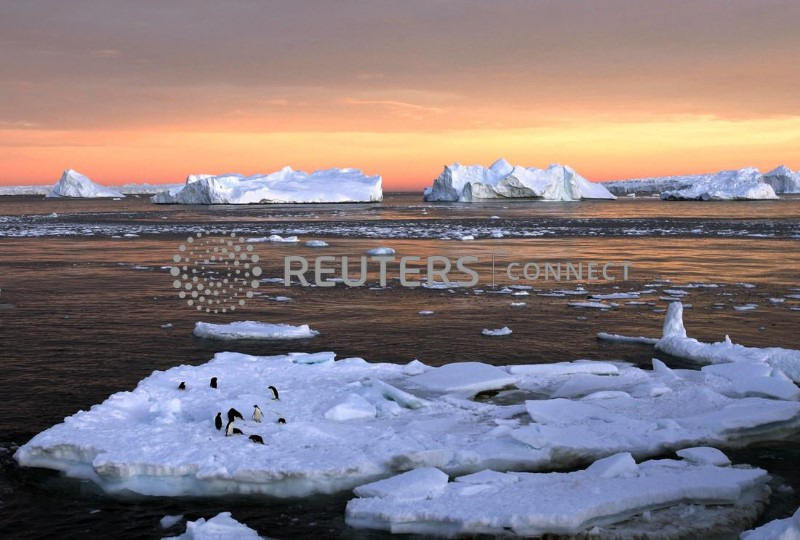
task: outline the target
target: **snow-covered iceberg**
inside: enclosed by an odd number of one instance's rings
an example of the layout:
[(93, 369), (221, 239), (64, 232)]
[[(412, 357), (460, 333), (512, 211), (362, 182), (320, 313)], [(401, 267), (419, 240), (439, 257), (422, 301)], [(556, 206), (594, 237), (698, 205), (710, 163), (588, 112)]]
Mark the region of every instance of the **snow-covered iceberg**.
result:
[(305, 324), (296, 326), (282, 323), (266, 323), (254, 321), (240, 321), (226, 324), (217, 324), (201, 322), (197, 322), (193, 331), (194, 335), (200, 338), (222, 340), (286, 340), (311, 338), (320, 334)]
[[(719, 466), (667, 459), (636, 463), (630, 453), (622, 453), (597, 461), (586, 469), (567, 473), (531, 473), (483, 471), (448, 481), (448, 476), (437, 469), (420, 469), (358, 488), (346, 508), (346, 523), (355, 528), (382, 529), (394, 533), (434, 535), (448, 537), (468, 535), (514, 535), (524, 537), (575, 535), (592, 538), (660, 538), (699, 537), (722, 529), (746, 526), (754, 522), (769, 496), (767, 471), (755, 468)], [(692, 514), (692, 519), (678, 519), (681, 514)]]
[(82, 174), (70, 169), (66, 169), (62, 174), (60, 179), (49, 191), (45, 196), (51, 198), (59, 197), (72, 198), (120, 198), (125, 196), (120, 191), (102, 186), (92, 181)]
[(796, 540), (800, 539), (800, 510), (797, 510), (792, 516), (787, 518), (774, 520), (755, 529), (743, 532), (740, 536), (741, 540)]
[(288, 166), (274, 173), (263, 175), (246, 176), (238, 174), (228, 174), (219, 176), (207, 175), (190, 175), (183, 186), (164, 191), (152, 197), (151, 202), (163, 204), (242, 204), (380, 202), (383, 197), (381, 176), (367, 176), (361, 170), (350, 168), (318, 170), (310, 174), (302, 171), (295, 171)]
[(783, 165), (763, 174), (763, 181), (773, 187), (775, 192), (781, 194), (789, 194), (800, 193), (800, 171), (794, 171)]
[(164, 538), (164, 540), (260, 540), (261, 538), (256, 531), (237, 521), (233, 518), (230, 512), (223, 512), (207, 520), (203, 518), (193, 521), (187, 522), (185, 533), (179, 536)]
[[(90, 480), (108, 492), (128, 491), (146, 495), (176, 495), (266, 494), (286, 497), (340, 491), (420, 467), (435, 467), (452, 476), (485, 470), (537, 471), (579, 466), (621, 452), (630, 452), (638, 459), (698, 445), (717, 446), (786, 436), (800, 429), (800, 402), (741, 395), (732, 379), (701, 371), (671, 370), (655, 360), (652, 372), (620, 363), (571, 362), (539, 366), (491, 366), (474, 362), (454, 363), (435, 369), (415, 360), (406, 366), (353, 359), (334, 360), (333, 352), (260, 357), (236, 353), (219, 353), (210, 362), (197, 366), (183, 365), (147, 376), (134, 390), (116, 393), (103, 402), (33, 437), (14, 454), (20, 465), (52, 468), (72, 477)], [(227, 437), (214, 426), (217, 413), (224, 417), (232, 407), (245, 417), (235, 424), (244, 434)], [(264, 412), (262, 422), (251, 419), (255, 404)], [(279, 400), (269, 388), (277, 388)]]
[(661, 192), (661, 200), (739, 200), (774, 199), (778, 198), (772, 186), (764, 182), (764, 178), (757, 168), (743, 168), (745, 169), (722, 171), (708, 175), (698, 176), (695, 181), (685, 187), (675, 190)]
[(546, 169), (528, 168), (512, 165), (504, 159), (499, 159), (488, 168), (478, 165), (463, 166), (458, 163), (445, 167), (443, 172), (434, 181), (433, 186), (425, 189), (423, 199), (429, 201), (470, 202), (483, 199), (530, 198), (557, 201), (571, 201), (585, 199), (616, 199), (602, 184), (589, 182), (568, 166), (552, 164)]

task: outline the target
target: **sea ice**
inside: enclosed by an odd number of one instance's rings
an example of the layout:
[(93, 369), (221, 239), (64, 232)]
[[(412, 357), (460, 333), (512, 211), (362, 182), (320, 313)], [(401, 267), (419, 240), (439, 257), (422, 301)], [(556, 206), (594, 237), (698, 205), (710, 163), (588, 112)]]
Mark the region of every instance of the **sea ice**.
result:
[(351, 168), (318, 170), (310, 174), (285, 167), (279, 171), (264, 175), (246, 176), (238, 174), (228, 174), (219, 176), (207, 175), (190, 175), (187, 179), (185, 185), (162, 192), (152, 197), (152, 202), (163, 204), (239, 204), (380, 202), (383, 197), (381, 176), (367, 176), (360, 170)]
[(165, 538), (161, 540), (260, 540), (261, 538), (256, 531), (237, 521), (232, 517), (230, 512), (223, 512), (208, 520), (201, 518), (196, 521), (187, 521), (186, 532), (180, 536)]
[(506, 198), (532, 198), (548, 200), (567, 201), (586, 199), (616, 199), (602, 184), (589, 182), (568, 166), (552, 165), (546, 170), (512, 165), (503, 159), (499, 159), (488, 168), (479, 165), (465, 166), (456, 163), (446, 167), (430, 188), (426, 188), (424, 195), (425, 201), (448, 201), (471, 202), (475, 200)]
[(484, 328), (482, 331), (482, 335), (487, 336), (506, 336), (512, 334), (512, 330), (507, 327), (496, 329), (488, 329)]
[(71, 169), (67, 169), (62, 174), (60, 179), (49, 191), (45, 197), (86, 198), (120, 198), (125, 196), (121, 193), (114, 189), (99, 185), (80, 173)]
[(774, 520), (753, 530), (743, 532), (740, 537), (741, 540), (800, 540), (800, 508), (792, 516), (788, 518)]
[(281, 323), (277, 324), (252, 321), (240, 321), (226, 324), (217, 324), (201, 322), (196, 322), (193, 334), (198, 337), (207, 339), (228, 340), (285, 340), (313, 338), (320, 333), (311, 329), (307, 324), (295, 326)]
[(267, 237), (256, 237), (248, 238), (246, 242), (255, 243), (267, 242), (278, 243), (295, 243), (299, 242), (298, 236), (289, 236), (283, 237), (277, 234), (273, 234)]
[(326, 242), (321, 240), (310, 240), (304, 243), (308, 247), (327, 247), (330, 245)]
[(389, 247), (377, 247), (369, 249), (366, 253), (367, 255), (376, 256), (392, 256), (396, 253), (394, 249)]
[[(577, 535), (619, 537), (652, 537), (645, 532), (664, 533), (664, 538), (708, 533), (723, 525), (752, 523), (768, 497), (767, 474), (764, 470), (745, 467), (723, 467), (684, 460), (655, 460), (637, 463), (625, 452), (596, 462), (587, 469), (566, 473), (502, 473), (487, 471), (460, 477), (448, 483), (444, 474), (437, 476), (428, 471), (417, 489), (412, 491), (413, 498), (404, 498), (403, 481), (410, 473), (404, 473), (391, 479), (359, 487), (346, 509), (346, 521), (351, 527), (388, 530), (393, 533), (424, 534), (451, 537), (467, 535), (515, 535), (528, 537), (552, 535)], [(690, 504), (703, 508), (697, 520), (676, 519)]]

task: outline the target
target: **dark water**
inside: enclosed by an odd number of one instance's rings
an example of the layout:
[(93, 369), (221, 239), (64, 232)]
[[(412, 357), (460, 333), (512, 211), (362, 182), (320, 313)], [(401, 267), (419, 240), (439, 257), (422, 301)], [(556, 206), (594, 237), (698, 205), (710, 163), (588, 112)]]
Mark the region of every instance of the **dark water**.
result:
[[(781, 306), (770, 305), (766, 298), (800, 293), (800, 241), (792, 236), (798, 225), (799, 200), (760, 203), (668, 203), (624, 200), (616, 203), (443, 205), (422, 204), (415, 196), (397, 195), (378, 205), (326, 205), (234, 208), (155, 207), (138, 198), (122, 201), (44, 201), (33, 198), (0, 198), (0, 358), (3, 367), (0, 400), (0, 536), (4, 538), (74, 538), (78, 537), (155, 538), (182, 530), (183, 524), (162, 532), (157, 521), (166, 514), (186, 514), (190, 520), (227, 511), (262, 534), (285, 538), (326, 537), (369, 538), (387, 535), (347, 529), (342, 512), (350, 494), (293, 500), (119, 498), (104, 496), (88, 484), (59, 477), (50, 471), (19, 469), (11, 458), (14, 448), (42, 430), (120, 390), (130, 389), (153, 371), (181, 364), (203, 364), (215, 353), (235, 346), (193, 338), (190, 330), (198, 319), (216, 322), (249, 319), (308, 324), (322, 333), (317, 339), (287, 343), (240, 343), (234, 349), (253, 354), (332, 350), (343, 356), (360, 356), (372, 361), (407, 362), (416, 357), (432, 366), (454, 361), (478, 360), (497, 365), (592, 358), (625, 360), (645, 366), (654, 354), (647, 346), (597, 342), (596, 331), (658, 337), (666, 305), (657, 294), (641, 297), (655, 305), (621, 306), (607, 313), (567, 307), (576, 297), (512, 296), (492, 293), (492, 286), (509, 282), (502, 268), (513, 261), (630, 261), (633, 265), (629, 282), (587, 284), (590, 293), (640, 290), (658, 278), (680, 283), (711, 282), (725, 286), (714, 289), (691, 289), (685, 318), (690, 334), (702, 340), (721, 340), (725, 334), (746, 345), (800, 348), (798, 300), (788, 300)], [(331, 244), (324, 254), (357, 256), (375, 245), (392, 246), (401, 255), (479, 256), (480, 284), (469, 290), (408, 290), (391, 281), (387, 289), (305, 288), (264, 282), (255, 298), (235, 314), (199, 316), (179, 301), (165, 269), (187, 229), (219, 227), (265, 233), (302, 228), (313, 222), (326, 234), (303, 234), (302, 239), (323, 238)], [(785, 486), (800, 490), (797, 440), (756, 445), (730, 453), (735, 461), (764, 467), (775, 475), (776, 494), (763, 519), (789, 516), (800, 502)], [(281, 259), (288, 254), (321, 254), (302, 245), (256, 244), (267, 277), (282, 276)], [(465, 242), (438, 239), (438, 233), (466, 227), (492, 231), (500, 221), (508, 237)], [(544, 218), (564, 226), (546, 237), (516, 238), (514, 233)], [(482, 338), (479, 330), (507, 325), (515, 331), (507, 340)], [(759, 228), (782, 232), (768, 239), (718, 233)], [(636, 219), (647, 220), (642, 235), (610, 234)], [(30, 235), (52, 211), (58, 226), (41, 235)], [(673, 221), (689, 233), (666, 237), (657, 231)], [(576, 287), (576, 283), (531, 282), (543, 291)], [(411, 234), (395, 239), (396, 231), (424, 231), (427, 220), (437, 235)], [(606, 237), (573, 233), (579, 227), (611, 231)], [(756, 311), (734, 311), (732, 305), (758, 303)], [(293, 298), (290, 303), (270, 300), (279, 294)], [(527, 301), (526, 308), (511, 308), (510, 301)], [(419, 310), (435, 310), (433, 317), (419, 317)], [(127, 233), (141, 236), (112, 238)]]

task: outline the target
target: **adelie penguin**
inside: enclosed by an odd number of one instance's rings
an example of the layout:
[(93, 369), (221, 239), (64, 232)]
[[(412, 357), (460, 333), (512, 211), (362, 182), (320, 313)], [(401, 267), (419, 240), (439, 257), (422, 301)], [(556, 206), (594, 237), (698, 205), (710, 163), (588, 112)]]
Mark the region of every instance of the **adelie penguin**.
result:
[(273, 395), (273, 399), (278, 400), (280, 400), (278, 390), (273, 386), (269, 386), (268, 389), (271, 390), (271, 391)]
[(234, 422), (230, 421), (226, 426), (225, 432), (225, 436), (240, 435), (244, 433), (239, 429), (235, 427), (234, 426)]
[(217, 387), (217, 377), (212, 377), (210, 381), (210, 387), (216, 389)]
[(277, 421), (278, 424), (286, 424), (286, 420), (282, 417), (279, 417)]
[(252, 415), (252, 419), (256, 422), (261, 422), (263, 417), (263, 414), (261, 410), (257, 404), (255, 405), (254, 406), (254, 410)]
[(259, 444), (264, 444), (263, 438), (261, 436), (257, 435), (250, 435), (249, 438), (252, 442)]
[(179, 390), (185, 390), (186, 388), (185, 382), (181, 381), (178, 387)]
[(221, 412), (218, 412), (215, 418), (215, 426), (218, 431), (222, 428), (222, 423)]
[(230, 422), (232, 422), (237, 418), (244, 420), (242, 415), (239, 411), (234, 408), (230, 408), (227, 414), (228, 420)]

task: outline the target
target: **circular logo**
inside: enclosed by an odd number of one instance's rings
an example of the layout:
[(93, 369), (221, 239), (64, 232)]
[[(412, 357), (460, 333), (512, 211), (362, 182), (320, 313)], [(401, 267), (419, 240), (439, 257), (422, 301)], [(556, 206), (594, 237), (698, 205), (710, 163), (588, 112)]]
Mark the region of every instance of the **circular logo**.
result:
[(174, 278), (173, 287), (178, 290), (178, 297), (198, 311), (209, 313), (227, 313), (245, 305), (247, 299), (254, 298), (253, 290), (259, 287), (258, 277), (262, 274), (262, 270), (257, 264), (261, 258), (253, 252), (253, 246), (242, 237), (237, 238), (235, 233), (222, 237), (207, 236), (202, 232), (186, 238), (186, 242), (178, 246), (178, 252), (173, 257), (174, 266), (170, 267), (170, 273)]

